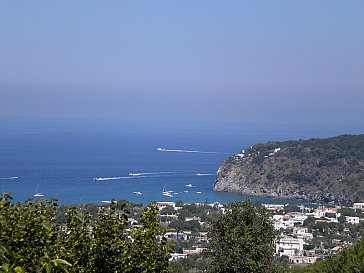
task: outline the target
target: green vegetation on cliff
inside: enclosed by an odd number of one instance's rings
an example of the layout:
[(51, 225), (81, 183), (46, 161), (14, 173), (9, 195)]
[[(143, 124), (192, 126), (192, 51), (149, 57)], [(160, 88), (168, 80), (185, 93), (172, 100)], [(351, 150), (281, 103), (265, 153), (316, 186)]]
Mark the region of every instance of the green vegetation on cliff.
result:
[(263, 144), (257, 144), (231, 157), (222, 163), (217, 174), (217, 180), (213, 190), (239, 192), (250, 195), (267, 196), (282, 198), (296, 198), (310, 201), (343, 203), (364, 200), (364, 135), (341, 135), (341, 136), (324, 139), (316, 139), (280, 142), (270, 142)]

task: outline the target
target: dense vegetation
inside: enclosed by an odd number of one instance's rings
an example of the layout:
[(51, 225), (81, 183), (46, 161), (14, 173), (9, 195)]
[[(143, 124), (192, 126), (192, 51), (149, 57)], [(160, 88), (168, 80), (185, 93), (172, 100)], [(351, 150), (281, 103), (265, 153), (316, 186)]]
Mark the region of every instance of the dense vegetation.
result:
[(65, 224), (57, 220), (57, 215), (59, 211), (56, 201), (41, 199), (35, 202), (31, 199), (27, 200), (24, 204), (11, 202), (11, 196), (5, 193), (0, 200), (0, 272), (73, 272), (77, 273), (88, 272), (102, 273), (117, 272), (168, 272), (168, 261), (170, 254), (170, 250), (164, 237), (157, 239), (160, 234), (159, 223), (157, 216), (158, 211), (152, 204), (145, 207), (140, 217), (141, 225), (131, 227), (128, 223), (128, 213), (125, 208), (125, 204), (113, 202), (108, 206), (100, 208), (97, 217), (92, 217), (88, 211), (77, 210), (71, 207), (65, 213)]
[(275, 234), (272, 223), (269, 220), (266, 210), (261, 206), (255, 206), (248, 200), (243, 203), (236, 202), (227, 206), (225, 213), (219, 213), (211, 224), (209, 232), (210, 243), (206, 255), (209, 260), (209, 272), (238, 272), (242, 273), (247, 272), (274, 272), (274, 267), (273, 260), (274, 248), (273, 241), (274, 243)]
[(300, 198), (310, 201), (343, 203), (348, 202), (356, 202), (364, 200), (364, 135), (344, 135), (325, 139), (316, 139), (279, 142), (270, 142), (263, 144), (257, 144), (247, 149), (239, 156), (234, 156), (222, 163), (214, 190), (236, 191), (254, 195), (290, 198)]

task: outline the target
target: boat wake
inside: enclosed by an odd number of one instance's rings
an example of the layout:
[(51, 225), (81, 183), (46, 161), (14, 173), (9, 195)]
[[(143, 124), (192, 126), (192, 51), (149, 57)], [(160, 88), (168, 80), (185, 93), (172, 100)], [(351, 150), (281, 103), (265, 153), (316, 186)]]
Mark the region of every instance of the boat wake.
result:
[(123, 177), (102, 177), (94, 178), (94, 180), (99, 181), (115, 180), (128, 179), (134, 178), (130, 176), (125, 176)]
[(211, 173), (207, 172), (177, 172), (165, 171), (161, 171), (159, 172), (130, 172), (128, 176), (124, 176), (104, 177), (97, 177), (93, 178), (93, 180), (98, 181), (121, 180), (126, 179), (149, 178), (167, 177), (171, 177), (174, 175), (191, 176), (195, 175), (196, 176), (211, 176), (216, 174), (212, 172)]
[(196, 176), (212, 176), (216, 174), (213, 173), (196, 173)]
[(169, 152), (186, 153), (191, 153), (208, 154), (224, 154), (231, 155), (231, 153), (226, 153), (210, 151), (206, 151), (192, 150), (173, 149), (171, 149), (157, 148), (157, 151), (164, 152)]
[(0, 178), (0, 179), (5, 180), (12, 180), (20, 178), (16, 176), (12, 176), (14, 177), (8, 177)]
[(147, 178), (162, 177), (163, 175), (174, 174), (176, 173), (174, 172), (153, 172), (149, 173), (129, 173), (129, 175), (127, 176), (106, 177), (97, 177), (92, 180), (100, 181), (117, 180), (130, 179), (143, 178)]
[(129, 176), (150, 176), (157, 175), (170, 174), (174, 174), (177, 172), (146, 172), (142, 173), (130, 173)]

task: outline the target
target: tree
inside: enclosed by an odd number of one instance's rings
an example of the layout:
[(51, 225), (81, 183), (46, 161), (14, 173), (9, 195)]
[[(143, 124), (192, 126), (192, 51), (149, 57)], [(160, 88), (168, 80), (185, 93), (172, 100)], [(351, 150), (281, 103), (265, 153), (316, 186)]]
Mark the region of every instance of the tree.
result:
[(183, 273), (185, 272), (183, 266), (181, 262), (177, 261), (173, 261), (169, 263), (169, 272), (172, 273)]
[(90, 272), (86, 270), (91, 267), (90, 265), (90, 261), (92, 254), (90, 250), (92, 243), (91, 236), (92, 222), (90, 214), (83, 211), (79, 211), (74, 207), (70, 207), (65, 214), (67, 221), (65, 226), (66, 228), (65, 232), (60, 232), (58, 240), (58, 247), (60, 256), (69, 261), (72, 265), (72, 272), (76, 272), (81, 273)]
[(243, 202), (235, 202), (229, 205), (224, 213), (218, 213), (212, 223), (208, 233), (210, 245), (204, 255), (210, 260), (209, 269), (212, 272), (273, 272), (273, 256), (274, 250), (273, 241), (275, 237), (273, 226), (264, 207), (260, 206), (255, 207), (250, 200)]
[(175, 206), (178, 207), (183, 207), (184, 203), (182, 200), (176, 200), (175, 202)]
[(284, 211), (285, 213), (294, 212), (301, 212), (301, 209), (296, 205), (288, 205), (284, 207)]
[(199, 222), (195, 220), (191, 220), (193, 221), (189, 221), (185, 223), (185, 228), (189, 230), (190, 231), (197, 231), (199, 230), (201, 226)]
[(89, 270), (88, 272), (102, 273), (113, 272), (125, 272), (125, 270), (128, 266), (127, 261), (127, 256), (128, 242), (125, 230), (128, 218), (122, 207), (120, 207), (121, 211), (117, 210), (118, 203), (112, 201), (109, 207), (104, 208), (100, 210), (98, 220), (93, 228), (92, 234), (93, 238), (90, 250), (91, 254), (90, 261), (90, 268), (93, 268), (93, 271)]
[(339, 214), (340, 212), (342, 216), (349, 216), (353, 217), (356, 216), (356, 213), (354, 209), (348, 208), (342, 208), (338, 210)]
[(207, 263), (206, 259), (204, 259), (200, 257), (196, 259), (195, 263), (195, 267), (200, 270), (202, 271), (200, 272), (205, 272), (207, 269)]
[(67, 267), (72, 266), (67, 261), (60, 259), (57, 254), (57, 238), (61, 231), (61, 225), (54, 222), (56, 216), (57, 204), (55, 198), (49, 201), (42, 199), (35, 202), (31, 199), (26, 200), (24, 204), (11, 202), (12, 198), (10, 194), (3, 194), (0, 198), (0, 272), (67, 272)]
[(342, 224), (346, 222), (346, 216), (342, 215), (339, 217), (338, 216), (338, 221), (341, 225)]
[[(48, 273), (65, 272), (76, 273), (143, 272), (168, 272), (168, 261), (170, 254), (170, 249), (166, 243), (166, 239), (160, 239), (159, 221), (157, 217), (158, 210), (154, 206), (150, 205), (145, 208), (141, 216), (141, 226), (129, 229), (127, 212), (123, 203), (112, 202), (111, 204), (100, 209), (97, 217), (93, 217), (86, 211), (72, 207), (67, 210), (66, 215), (59, 218), (55, 217), (60, 214), (55, 200), (40, 199), (34, 202), (29, 198), (24, 204), (11, 202), (12, 198), (8, 193), (0, 197), (0, 273), (22, 273), (29, 272)], [(56, 219), (62, 219), (62, 223)]]
[(141, 216), (141, 222), (144, 227), (134, 229), (131, 234), (132, 242), (128, 259), (128, 264), (130, 265), (126, 271), (121, 271), (119, 272), (143, 273), (141, 272), (160, 273), (164, 273), (168, 272), (168, 265), (170, 254), (170, 250), (167, 244), (167, 240), (163, 237), (159, 242), (156, 238), (160, 235), (159, 224), (159, 220), (157, 219), (158, 209), (152, 205), (148, 205), (144, 210)]
[(179, 232), (184, 230), (186, 227), (187, 223), (185, 221), (178, 219), (173, 221), (169, 224), (169, 227), (175, 229), (178, 234)]
[(160, 213), (162, 215), (175, 215), (177, 213), (174, 209), (174, 208), (170, 206), (167, 206), (161, 210)]

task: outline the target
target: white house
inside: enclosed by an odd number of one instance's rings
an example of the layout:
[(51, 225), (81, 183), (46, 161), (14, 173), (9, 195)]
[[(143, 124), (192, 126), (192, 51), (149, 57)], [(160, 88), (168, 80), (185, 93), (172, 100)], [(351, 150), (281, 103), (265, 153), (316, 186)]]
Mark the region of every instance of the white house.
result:
[(273, 215), (272, 220), (273, 220), (274, 228), (277, 230), (291, 228), (295, 227), (294, 226), (294, 222), (293, 217), (292, 219), (290, 215)]
[(341, 215), (338, 215), (336, 206), (335, 208), (329, 208), (322, 206), (321, 206), (316, 209), (315, 209), (314, 213), (315, 213), (314, 217), (317, 218), (325, 217), (326, 215), (326, 213), (332, 214), (336, 214), (336, 217), (338, 217)]
[(169, 261), (175, 261), (181, 259), (187, 258), (187, 254), (183, 253), (171, 253), (171, 257), (170, 257)]
[(304, 220), (305, 220), (309, 217), (305, 214), (300, 212), (290, 212), (292, 213), (288, 213), (288, 214), (292, 220), (293, 222), (293, 224), (303, 224)]
[(364, 210), (364, 203), (354, 203), (353, 206), (354, 209), (359, 209)]
[(284, 237), (279, 239), (276, 243), (276, 254), (279, 256), (286, 255), (290, 257), (300, 255), (302, 255), (304, 242), (302, 238)]
[(269, 211), (275, 211), (284, 209), (284, 205), (282, 204), (261, 204)]
[(358, 218), (360, 217), (356, 217), (346, 216), (346, 223), (353, 224), (359, 224), (360, 219)]
[(305, 242), (313, 239), (313, 234), (308, 232), (308, 229), (306, 228), (300, 227), (296, 227), (293, 229), (293, 233), (296, 234), (297, 238), (302, 238)]
[(164, 208), (169, 207), (167, 206), (175, 208), (176, 206), (175, 207), (175, 202), (161, 201), (160, 201), (156, 203), (159, 210), (162, 210)]

